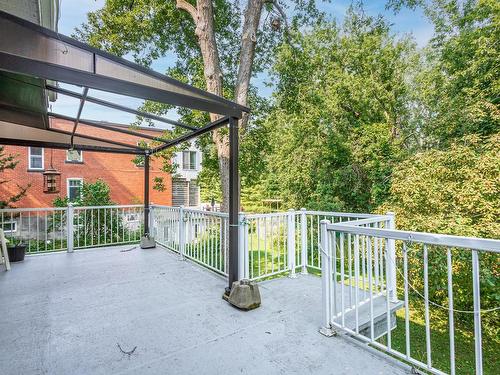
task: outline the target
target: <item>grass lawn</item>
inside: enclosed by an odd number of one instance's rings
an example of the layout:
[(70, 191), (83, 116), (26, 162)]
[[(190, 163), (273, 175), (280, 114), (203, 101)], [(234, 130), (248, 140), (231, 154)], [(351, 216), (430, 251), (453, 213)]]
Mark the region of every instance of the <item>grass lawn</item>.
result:
[[(455, 321), (455, 362), (456, 374), (475, 374), (474, 330), (473, 323)], [(447, 317), (441, 313), (431, 315), (431, 342), (432, 366), (449, 374), (450, 370), (449, 334)], [(412, 309), (410, 313), (410, 349), (412, 357), (424, 363), (427, 361), (426, 346), (426, 337), (423, 310)], [(483, 326), (483, 366), (484, 374), (499, 374), (499, 338), (487, 333)], [(404, 308), (397, 312), (397, 327), (391, 332), (392, 348), (402, 353), (406, 353), (405, 329)], [(383, 337), (379, 341), (384, 344), (387, 340)]]

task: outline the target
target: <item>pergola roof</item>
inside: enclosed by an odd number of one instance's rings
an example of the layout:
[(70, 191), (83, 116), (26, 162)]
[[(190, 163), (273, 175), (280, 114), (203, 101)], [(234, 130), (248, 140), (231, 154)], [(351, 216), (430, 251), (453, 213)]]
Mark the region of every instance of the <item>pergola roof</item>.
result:
[[(228, 123), (229, 117), (242, 118), (242, 112), (249, 112), (248, 108), (165, 76), (156, 72), (7, 13), (0, 11), (0, 144), (26, 145), (67, 149), (71, 148), (94, 151), (117, 152), (135, 154), (156, 152), (193, 138)], [(130, 130), (107, 126), (97, 122), (79, 118), (86, 101), (106, 107), (138, 115), (188, 130), (177, 139), (169, 140), (149, 136)], [(221, 115), (220, 119), (201, 128), (194, 127), (180, 122), (130, 108), (87, 95), (89, 89), (93, 89)], [(114, 131), (126, 132), (137, 137), (155, 140), (161, 144), (155, 148), (143, 149), (134, 144), (125, 144), (108, 139), (102, 139), (79, 133), (78, 124)], [(79, 99), (80, 104), (74, 118), (47, 111), (47, 95), (49, 91)], [(57, 129), (51, 126), (51, 117), (73, 121), (74, 127), (70, 130)], [(79, 93), (59, 87), (54, 81), (83, 87), (83, 92)]]

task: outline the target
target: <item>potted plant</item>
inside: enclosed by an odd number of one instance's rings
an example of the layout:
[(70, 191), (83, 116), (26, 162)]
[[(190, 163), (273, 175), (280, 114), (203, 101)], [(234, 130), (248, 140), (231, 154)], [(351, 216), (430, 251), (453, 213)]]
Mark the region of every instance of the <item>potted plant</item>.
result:
[(22, 239), (12, 239), (8, 240), (9, 239), (6, 240), (7, 244), (7, 249), (10, 263), (11, 262), (16, 262), (23, 261), (25, 257), (25, 255), (27, 244), (23, 243)]

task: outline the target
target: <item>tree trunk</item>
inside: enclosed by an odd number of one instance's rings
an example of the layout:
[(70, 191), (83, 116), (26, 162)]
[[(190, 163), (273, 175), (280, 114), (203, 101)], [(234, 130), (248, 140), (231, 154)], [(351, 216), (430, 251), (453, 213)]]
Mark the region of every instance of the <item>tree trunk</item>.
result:
[[(248, 101), (248, 90), (250, 86), (250, 78), (252, 78), (252, 72), (253, 62), (255, 55), (255, 47), (257, 43), (257, 32), (259, 28), (260, 18), (262, 12), (262, 8), (264, 4), (264, 0), (248, 0), (248, 4), (245, 13), (245, 21), (243, 25), (243, 33), (241, 41), (241, 45), (240, 60), (238, 68), (238, 76), (236, 81), (235, 98), (237, 103), (246, 106)], [(248, 113), (244, 113), (240, 123), (240, 128), (243, 132), (246, 130), (248, 122)]]
[[(223, 85), (222, 84), (222, 74), (216, 41), (213, 20), (213, 6), (211, 0), (197, 0), (197, 16), (195, 20), (196, 27), (196, 31), (204, 65), (204, 74), (207, 86), (207, 91), (217, 95), (222, 96)], [(223, 200), (221, 205), (221, 209), (224, 213), (228, 211), (229, 185), (229, 173), (228, 169), (229, 157), (229, 140), (227, 134), (222, 130), (219, 129), (213, 132), (213, 140), (216, 146), (219, 162), (219, 170), (221, 178), (221, 187)], [(211, 122), (216, 120), (221, 116), (216, 114), (210, 114)]]
[[(235, 91), (235, 99), (237, 103), (245, 106), (247, 105), (249, 88), (257, 40), (257, 34), (264, 1), (262, 0), (248, 0), (247, 8), (245, 12), (241, 48), (239, 62), (238, 73)], [(240, 123), (240, 127), (244, 133), (246, 129), (248, 120), (248, 114), (244, 113), (243, 117)]]
[[(177, 7), (186, 11), (192, 16), (196, 27), (195, 32), (198, 39), (204, 65), (204, 74), (208, 92), (222, 96), (222, 75), (218, 50), (215, 37), (212, 0), (197, 0), (196, 8), (185, 0), (177, 0)], [(239, 62), (239, 67), (235, 93), (236, 102), (243, 105), (247, 104), (249, 86), (255, 52), (256, 37), (263, 5), (263, 0), (249, 0), (245, 14), (245, 19), (243, 29), (242, 43)], [(229, 199), (229, 139), (226, 131), (216, 129), (213, 133), (213, 140), (216, 146), (218, 154), (222, 196), (221, 211), (227, 212)], [(248, 119), (246, 115), (241, 122), (240, 126), (245, 129)], [(215, 114), (210, 114), (211, 122), (221, 117)]]

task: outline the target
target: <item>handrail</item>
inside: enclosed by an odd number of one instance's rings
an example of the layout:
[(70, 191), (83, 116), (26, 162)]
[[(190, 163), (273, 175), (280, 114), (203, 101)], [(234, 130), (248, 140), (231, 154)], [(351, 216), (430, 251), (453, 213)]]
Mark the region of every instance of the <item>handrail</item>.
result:
[(311, 210), (298, 210), (295, 212), (300, 213), (302, 212), (306, 214), (321, 215), (328, 216), (349, 217), (366, 218), (377, 217), (381, 215), (374, 214), (370, 214), (342, 212), (317, 211)]
[(451, 247), (487, 251), (496, 253), (500, 252), (500, 240), (458, 236), (442, 234), (417, 232), (409, 231), (395, 230), (355, 226), (351, 224), (347, 225), (345, 223), (327, 224), (327, 230), (332, 231), (338, 231), (356, 234), (366, 235), (375, 237), (406, 241), (411, 242), (416, 242)]
[(12, 208), (0, 209), (0, 213), (5, 213), (24, 212), (30, 212), (57, 211), (62, 211), (66, 210), (66, 207), (48, 207), (46, 208)]
[(277, 217), (283, 217), (287, 216), (290, 212), (294, 213), (298, 213), (300, 211), (287, 211), (285, 212), (277, 212), (269, 213), (249, 214), (245, 214), (245, 218), (250, 219), (266, 218)]
[[(12, 208), (0, 209), (0, 213), (28, 212), (32, 212), (55, 211), (63, 211), (67, 209), (67, 207), (44, 207), (40, 208)], [(76, 209), (88, 209), (121, 208), (140, 208), (144, 205), (106, 205), (104, 206), (72, 206)]]
[(138, 204), (140, 205), (114, 205), (94, 206), (73, 206), (75, 210), (76, 209), (95, 209), (114, 208), (142, 208), (145, 206)]
[(363, 219), (351, 220), (352, 221), (343, 222), (340, 224), (346, 225), (359, 226), (367, 224), (372, 224), (390, 220), (392, 217), (388, 215), (379, 215), (372, 217)]

